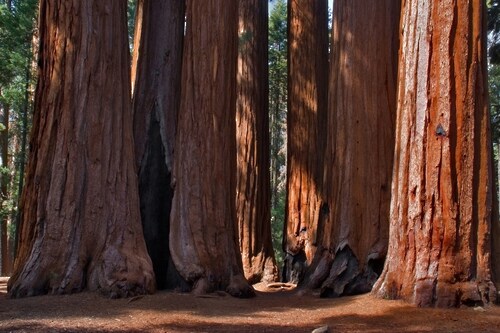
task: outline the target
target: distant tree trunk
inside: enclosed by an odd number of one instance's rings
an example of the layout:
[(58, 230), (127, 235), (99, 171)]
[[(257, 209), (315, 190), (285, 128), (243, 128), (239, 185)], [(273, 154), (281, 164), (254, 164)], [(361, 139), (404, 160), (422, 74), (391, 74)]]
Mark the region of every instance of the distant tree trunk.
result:
[(175, 150), (174, 173), (176, 184), (171, 215), (170, 250), (175, 265), (183, 278), (193, 285), (194, 293), (204, 293), (218, 289), (226, 289), (231, 295), (243, 297), (253, 295), (254, 291), (244, 278), (238, 242), (235, 206), (236, 148), (235, 111), (236, 107), (236, 83), (238, 8), (238, 1), (203, 0), (187, 0), (187, 26), (184, 45), (181, 101)]
[(250, 283), (265, 282), (272, 282), (278, 280), (278, 272), (274, 257), (271, 235), (270, 212), (269, 124), (268, 77), (268, 0), (239, 0), (239, 37), (240, 41), (237, 73), (238, 83), (236, 118), (237, 164), (236, 191), (236, 213), (238, 222), (240, 247), (245, 276)]
[(9, 197), (9, 193), (10, 173), (8, 172), (9, 168), (9, 153), (8, 149), (9, 129), (10, 105), (3, 103), (1, 110), (1, 123), (3, 127), (0, 133), (0, 153), (2, 162), (1, 165), (2, 170), (0, 176), (0, 208), (2, 213), (0, 223), (0, 251), (1, 255), (0, 262), (0, 276), (8, 276), (11, 272), (11, 262), (9, 254), (9, 246), (8, 227), (9, 215), (5, 204)]
[(157, 285), (160, 289), (175, 286), (175, 273), (171, 263), (169, 249), (169, 234), (170, 216), (173, 194), (171, 179), (177, 117), (180, 101), (180, 93), (185, 4), (183, 0), (166, 1), (158, 0), (139, 0), (137, 7), (133, 63), (132, 72), (135, 79), (133, 103), (135, 151), (139, 178), (139, 191), (142, 221), (145, 240), (155, 273)]
[(34, 27), (32, 35), (28, 37), (26, 43), (31, 43), (30, 54), (26, 59), (24, 99), (21, 121), (21, 138), (20, 149), (14, 150), (19, 152), (19, 162), (17, 163), (19, 178), (17, 189), (17, 196), (18, 200), (17, 205), (17, 212), (14, 218), (13, 217), (15, 228), (13, 255), (12, 258), (16, 257), (19, 238), (21, 219), (21, 214), (20, 203), (24, 186), (26, 160), (28, 154), (27, 149), (29, 126), (32, 122), (32, 108), (34, 100), (34, 94), (36, 86), (32, 77), (37, 76), (38, 66), (39, 40), (39, 34), (38, 27)]
[[(1, 180), (0, 181), (0, 208), (3, 214), (0, 218), (0, 275), (5, 276), (10, 275), (12, 268), (11, 259), (9, 253), (9, 246), (8, 227), (9, 215), (5, 210), (5, 201), (9, 198), (8, 188), (9, 190), (10, 175), (7, 171), (9, 167), (9, 154), (8, 150), (9, 132), (10, 105), (6, 104), (2, 104), (2, 118), (1, 123), (4, 127), (0, 135), (0, 146), (2, 162), (1, 166), (3, 169), (0, 175)], [(6, 0), (6, 7), (8, 11), (12, 11), (12, 4), (11, 0)], [(0, 88), (0, 97), (1, 95), (1, 86)]]
[(325, 162), (327, 168), (323, 185), (327, 204), (324, 208), (325, 218), (322, 218), (318, 229), (319, 249), (308, 283), (311, 288), (321, 288), (321, 296), (328, 297), (369, 292), (382, 270), (388, 243), (390, 188), (392, 174), (396, 102), (398, 32), (400, 0), (387, 0), (372, 2), (357, 0), (339, 0), (334, 2), (331, 69), (329, 89), (328, 140)]
[(118, 1), (107, 2), (97, 1), (86, 2), (58, 0), (40, 3), (40, 74), (36, 93), (34, 118), (25, 188), (22, 193), (20, 246), (13, 275), (8, 284), (11, 297), (29, 296), (47, 293), (59, 294), (76, 292), (84, 289), (101, 291), (115, 297), (154, 292), (154, 278), (151, 262), (147, 254), (141, 228), (133, 150), (132, 123), (130, 108), (130, 91), (129, 58), (126, 23), (126, 2)]
[(300, 282), (306, 267), (310, 265), (315, 254), (317, 226), (322, 202), (320, 192), (325, 141), (325, 126), (327, 101), (328, 63), (328, 4), (326, 0), (293, 0), (288, 2), (288, 57), (289, 61), (288, 74), (288, 114), (287, 119), (288, 143), (286, 222), (284, 228), (284, 237), (285, 265), (283, 277), (285, 281)]
[[(494, 281), (497, 291), (497, 305), (500, 300), (499, 294), (500, 290), (500, 217), (499, 219), (500, 213), (499, 209), (500, 187), (499, 183), (500, 177), (500, 160), (497, 164), (496, 176), (497, 178), (494, 184), (497, 184), (497, 191), (494, 195), (493, 199), (492, 228), (491, 226), (492, 242), (492, 266)], [(500, 152), (500, 143), (495, 143), (497, 152)]]
[(493, 178), (489, 114), (487, 104), (487, 89), (485, 1), (437, 1), (410, 0), (405, 2), (402, 12), (402, 42), (399, 64), (399, 87), (394, 176), (392, 191), (389, 250), (383, 273), (374, 288), (376, 294), (386, 298), (402, 298), (421, 306), (452, 306), (482, 304), (495, 300), (495, 294), (491, 273), (491, 243)]

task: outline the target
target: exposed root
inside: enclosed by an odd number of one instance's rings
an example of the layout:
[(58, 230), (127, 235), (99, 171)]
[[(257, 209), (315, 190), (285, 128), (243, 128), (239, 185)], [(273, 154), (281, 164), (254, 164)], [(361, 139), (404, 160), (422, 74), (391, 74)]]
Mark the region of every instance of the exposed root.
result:
[(272, 289), (291, 290), (295, 289), (297, 286), (297, 284), (291, 283), (287, 283), (277, 282), (275, 283), (270, 283), (266, 285), (266, 287)]

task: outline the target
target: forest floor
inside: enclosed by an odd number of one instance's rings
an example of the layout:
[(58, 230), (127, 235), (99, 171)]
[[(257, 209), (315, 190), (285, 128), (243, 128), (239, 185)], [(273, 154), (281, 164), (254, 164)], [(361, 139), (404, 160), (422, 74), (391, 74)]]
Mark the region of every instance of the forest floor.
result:
[(500, 332), (500, 307), (448, 309), (427, 309), (417, 308), (401, 301), (391, 301), (378, 299), (369, 295), (365, 295), (335, 299), (321, 299), (312, 295), (300, 296), (293, 291), (258, 292), (257, 298), (249, 299), (237, 299), (229, 296), (211, 295), (204, 297), (172, 292), (161, 292), (140, 298), (112, 300), (90, 292), (64, 296), (42, 296), (15, 300), (7, 298), (6, 289), (6, 278), (0, 278), (0, 332), (182, 332), (310, 332), (318, 327), (328, 326), (330, 332)]

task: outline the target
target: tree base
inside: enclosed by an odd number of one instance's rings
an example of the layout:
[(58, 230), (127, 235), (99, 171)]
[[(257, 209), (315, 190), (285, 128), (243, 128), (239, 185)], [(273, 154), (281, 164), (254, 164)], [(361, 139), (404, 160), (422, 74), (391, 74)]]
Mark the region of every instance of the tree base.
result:
[(227, 293), (234, 297), (241, 298), (251, 298), (256, 296), (254, 288), (248, 283), (244, 277), (240, 275), (232, 276), (229, 286), (225, 289)]
[(388, 279), (387, 274), (378, 281), (373, 290), (373, 294), (381, 298), (388, 299), (401, 299), (406, 300), (420, 307), (431, 307), (448, 308), (465, 306), (472, 307), (497, 303), (497, 291), (494, 285), (491, 281), (472, 281), (452, 283), (446, 282), (437, 282), (433, 279), (428, 279), (416, 282), (413, 286), (409, 286), (398, 283), (397, 279)]
[(369, 293), (381, 273), (383, 265), (383, 259), (370, 259), (365, 267), (359, 267), (359, 261), (348, 245), (345, 245), (338, 249), (335, 255), (329, 251), (325, 250), (317, 263), (314, 264), (314, 268), (311, 275), (307, 277), (307, 281), (303, 284), (306, 289), (320, 289), (320, 297), (328, 298)]
[(42, 259), (32, 256), (19, 273), (12, 276), (8, 283), (9, 297), (18, 298), (36, 296), (48, 294), (59, 295), (76, 293), (84, 290), (97, 291), (110, 298), (124, 298), (155, 293), (155, 287), (154, 276), (149, 259), (142, 258), (136, 254), (128, 255), (110, 246), (96, 261), (86, 262), (81, 258), (76, 258), (68, 265), (52, 256), (47, 256)]
[[(225, 289), (228, 294), (234, 297), (241, 298), (250, 298), (256, 295), (254, 289), (247, 281), (243, 276), (239, 275), (232, 277), (230, 283)], [(212, 283), (211, 284), (207, 278), (204, 277), (197, 280), (193, 287), (192, 292), (194, 294), (197, 296), (205, 295), (214, 292), (218, 290), (220, 291), (223, 289), (215, 287)]]

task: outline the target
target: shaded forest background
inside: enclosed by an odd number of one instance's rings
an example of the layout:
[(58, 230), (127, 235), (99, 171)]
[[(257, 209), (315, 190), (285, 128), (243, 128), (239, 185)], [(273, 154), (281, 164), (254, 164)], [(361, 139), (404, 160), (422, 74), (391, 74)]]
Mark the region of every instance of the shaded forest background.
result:
[[(36, 29), (38, 0), (0, 0), (0, 191), (0, 212), (1, 248), (0, 275), (7, 275), (11, 272), (17, 236), (19, 198), (23, 187), (23, 177), (28, 154), (27, 139), (31, 125), (33, 101), (36, 78), (36, 59), (38, 40)], [(279, 268), (283, 262), (282, 240), (283, 236), (283, 224), (285, 217), (287, 140), (286, 136), (287, 96), (287, 5), (285, 0), (274, 0), (269, 12), (269, 108), (271, 199), (271, 219), (274, 249)], [(500, 0), (489, 0), (488, 5), (489, 78), (490, 106), (493, 129), (493, 138), (497, 175), (500, 175), (499, 155), (500, 151)], [(130, 49), (133, 49), (135, 1), (128, 0), (129, 34)]]

